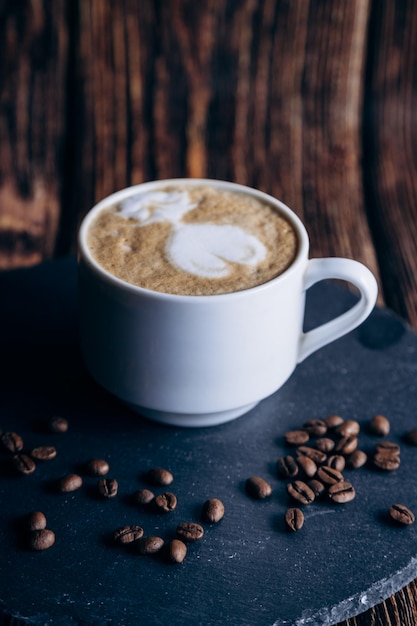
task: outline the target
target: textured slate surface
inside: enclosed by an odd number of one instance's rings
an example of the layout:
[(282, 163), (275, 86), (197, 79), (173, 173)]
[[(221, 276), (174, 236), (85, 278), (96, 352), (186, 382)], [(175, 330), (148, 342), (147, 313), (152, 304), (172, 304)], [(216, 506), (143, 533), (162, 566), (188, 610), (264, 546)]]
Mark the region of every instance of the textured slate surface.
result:
[[(391, 503), (402, 502), (417, 511), (417, 450), (402, 443), (404, 432), (417, 426), (416, 352), (417, 336), (387, 311), (376, 310), (364, 326), (306, 360), (282, 389), (242, 418), (220, 427), (188, 430), (154, 424), (134, 415), (96, 386), (84, 372), (78, 352), (76, 317), (76, 271), (74, 259), (65, 259), (31, 269), (0, 274), (0, 343), (1, 349), (0, 422), (4, 429), (19, 431), (27, 449), (45, 443), (57, 446), (58, 458), (39, 466), (34, 475), (22, 478), (11, 473), (5, 456), (0, 458), (0, 605), (4, 623), (63, 626), (79, 624), (138, 625), (197, 625), (266, 626), (290, 624), (333, 624), (378, 603), (417, 575), (417, 525), (401, 529), (389, 523), (386, 512)], [(365, 424), (376, 412), (388, 415), (394, 428), (389, 438), (402, 444), (402, 464), (397, 472), (386, 474), (368, 468), (344, 473), (355, 485), (358, 497), (350, 504), (333, 506), (324, 501), (305, 508), (305, 526), (297, 535), (286, 532), (282, 518), (288, 504), (284, 482), (275, 476), (275, 461), (284, 451), (282, 433), (312, 417), (322, 417), (334, 412)], [(112, 531), (129, 522), (143, 525), (147, 534), (159, 534), (168, 540), (181, 520), (199, 520), (201, 505), (209, 497), (220, 497), (226, 505), (226, 516), (218, 525), (208, 526), (202, 542), (191, 546), (183, 565), (170, 565), (157, 558), (136, 556), (111, 544)], [(178, 497), (178, 510), (163, 517), (132, 505), (129, 495), (145, 484), (142, 473), (152, 466), (169, 467), (176, 479), (170, 488)], [(93, 457), (105, 457), (120, 485), (118, 498), (104, 502), (96, 497), (95, 479), (86, 476), (82, 490), (66, 495), (55, 492), (56, 481), (66, 472), (82, 470), (83, 463)], [(355, 297), (334, 285), (322, 284), (308, 294), (307, 328), (345, 309)], [(56, 535), (56, 546), (40, 554), (28, 551), (22, 538), (21, 520), (29, 511), (42, 509)], [(266, 477), (275, 488), (272, 497), (263, 503), (250, 500), (244, 492), (244, 479), (254, 474)], [(42, 423), (54, 414), (67, 417), (71, 429), (65, 434), (46, 434)], [(361, 448), (370, 450), (377, 439), (361, 433)]]

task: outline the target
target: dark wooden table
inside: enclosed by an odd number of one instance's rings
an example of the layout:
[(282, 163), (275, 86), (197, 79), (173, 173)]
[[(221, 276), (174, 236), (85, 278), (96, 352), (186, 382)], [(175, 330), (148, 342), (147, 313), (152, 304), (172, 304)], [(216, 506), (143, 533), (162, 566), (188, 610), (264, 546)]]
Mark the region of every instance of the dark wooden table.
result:
[[(146, 180), (180, 176), (222, 178), (257, 187), (283, 200), (301, 216), (311, 236), (311, 256), (349, 256), (366, 263), (376, 274), (380, 285), (380, 304), (386, 304), (417, 329), (417, 63), (417, 5), (411, 0), (149, 0), (0, 0), (0, 259), (0, 269), (28, 266), (75, 252), (77, 228), (82, 217), (97, 200), (120, 188)], [(411, 626), (417, 623), (417, 580), (385, 602), (343, 625)]]

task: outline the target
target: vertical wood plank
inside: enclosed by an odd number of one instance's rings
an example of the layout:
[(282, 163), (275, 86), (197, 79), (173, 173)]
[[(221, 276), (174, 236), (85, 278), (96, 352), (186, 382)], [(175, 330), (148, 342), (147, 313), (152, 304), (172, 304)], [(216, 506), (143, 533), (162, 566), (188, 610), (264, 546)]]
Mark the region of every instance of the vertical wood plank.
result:
[(68, 38), (66, 21), (67, 11), (66, 0), (51, 3), (46, 0), (22, 0), (18, 2), (3, 2), (0, 15), (0, 133), (0, 269), (31, 265), (53, 255), (60, 216), (60, 202), (65, 142), (65, 91), (67, 64)]
[(417, 203), (417, 118), (417, 68), (416, 61), (417, 39), (417, 14), (414, 0), (394, 0), (390, 2), (373, 2), (371, 29), (369, 35), (369, 53), (364, 130), (365, 161), (366, 165), (365, 181), (370, 219), (374, 234), (387, 304), (417, 327), (417, 275), (416, 271), (417, 233), (416, 209)]

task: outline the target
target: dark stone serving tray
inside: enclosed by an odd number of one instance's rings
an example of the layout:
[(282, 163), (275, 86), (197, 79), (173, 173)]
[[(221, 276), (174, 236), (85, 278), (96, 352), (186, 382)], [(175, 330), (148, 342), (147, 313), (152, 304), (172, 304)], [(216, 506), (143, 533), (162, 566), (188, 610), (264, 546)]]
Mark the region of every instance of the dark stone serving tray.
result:
[[(56, 459), (39, 465), (34, 475), (21, 477), (12, 473), (5, 453), (0, 458), (0, 623), (61, 626), (88, 625), (268, 626), (332, 624), (359, 613), (392, 594), (417, 576), (417, 525), (398, 527), (388, 521), (387, 509), (397, 501), (417, 511), (417, 450), (403, 442), (404, 433), (417, 426), (417, 336), (392, 314), (378, 308), (360, 328), (305, 360), (282, 389), (244, 416), (223, 426), (201, 429), (184, 429), (162, 426), (136, 416), (94, 384), (83, 369), (78, 347), (76, 305), (76, 264), (73, 258), (43, 264), (37, 268), (0, 273), (0, 344), (1, 348), (0, 421), (3, 429), (20, 432), (27, 450), (42, 444), (52, 444), (59, 450)], [(401, 444), (401, 466), (397, 471), (383, 473), (368, 467), (344, 472), (356, 487), (357, 498), (344, 506), (323, 501), (304, 508), (306, 524), (298, 534), (287, 531), (282, 518), (289, 504), (285, 481), (276, 477), (275, 460), (287, 451), (282, 434), (309, 419), (333, 413), (357, 420), (363, 425), (360, 448), (371, 451), (377, 439), (366, 432), (366, 423), (376, 413), (386, 414), (393, 424), (389, 439)], [(223, 499), (227, 511), (218, 525), (206, 525), (202, 541), (192, 545), (182, 565), (167, 564), (162, 558), (136, 555), (113, 544), (112, 532), (128, 523), (143, 525), (147, 534), (171, 538), (180, 521), (200, 521), (202, 503), (211, 496)], [(162, 516), (132, 504), (131, 493), (145, 485), (144, 471), (157, 465), (171, 469), (175, 478), (169, 489), (179, 497), (176, 511)], [(334, 284), (321, 283), (308, 293), (306, 327), (311, 327), (351, 306), (356, 296)], [(42, 509), (56, 535), (56, 544), (45, 552), (28, 551), (22, 526), (26, 514)], [(117, 498), (105, 502), (96, 495), (96, 479), (84, 475), (83, 464), (94, 457), (108, 459), (112, 475), (120, 482)], [(273, 495), (266, 501), (252, 501), (243, 490), (246, 477), (260, 474), (273, 485)], [(55, 484), (63, 474), (76, 471), (83, 472), (84, 486), (71, 494), (58, 494)], [(56, 414), (67, 418), (71, 427), (66, 434), (50, 434), (44, 430), (45, 421)]]

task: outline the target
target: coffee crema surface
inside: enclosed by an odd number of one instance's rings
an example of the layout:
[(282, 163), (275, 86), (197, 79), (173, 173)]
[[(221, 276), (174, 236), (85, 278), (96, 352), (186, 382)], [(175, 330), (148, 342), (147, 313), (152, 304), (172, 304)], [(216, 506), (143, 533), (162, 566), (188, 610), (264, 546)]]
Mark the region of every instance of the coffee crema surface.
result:
[(265, 283), (284, 272), (292, 263), (297, 253), (298, 241), (295, 229), (283, 215), (270, 205), (242, 192), (224, 190), (209, 186), (171, 185), (154, 190), (139, 192), (126, 198), (114, 206), (102, 209), (89, 227), (87, 242), (93, 257), (107, 272), (128, 283), (154, 291), (180, 295), (213, 295), (239, 291)]

